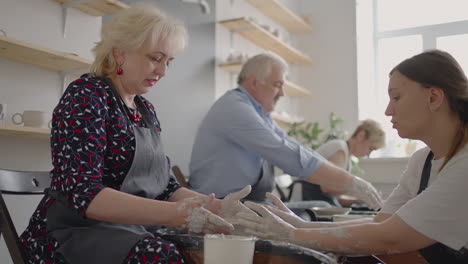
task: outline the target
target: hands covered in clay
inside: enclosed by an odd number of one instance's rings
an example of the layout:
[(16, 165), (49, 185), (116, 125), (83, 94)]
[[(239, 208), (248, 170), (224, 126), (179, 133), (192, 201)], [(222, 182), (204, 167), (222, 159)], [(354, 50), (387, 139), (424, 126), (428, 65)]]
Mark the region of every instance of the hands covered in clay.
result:
[(220, 209), (220, 215), (229, 222), (233, 224), (237, 224), (237, 219), (236, 215), (241, 212), (248, 214), (256, 215), (255, 213), (245, 206), (240, 200), (248, 195), (251, 191), (251, 186), (247, 185), (241, 190), (237, 192), (231, 193), (221, 200)]
[(273, 203), (276, 207), (269, 205), (266, 206), (270, 212), (274, 213), (275, 215), (279, 217), (286, 222), (293, 226), (297, 228), (304, 228), (309, 224), (293, 212), (276, 196), (271, 193), (266, 193), (266, 197), (273, 202)]
[(358, 177), (354, 176), (352, 181), (350, 185), (345, 186), (345, 193), (355, 197), (360, 200), (364, 202), (371, 208), (375, 210), (380, 209), (383, 205), (382, 201), (378, 192), (369, 182)]
[(245, 232), (249, 233), (260, 238), (276, 240), (283, 241), (289, 241), (291, 242), (295, 240), (294, 235), (295, 227), (282, 219), (267, 209), (265, 206), (258, 204), (250, 202), (246, 202), (245, 205), (249, 208), (253, 210), (259, 214), (245, 213), (247, 212), (240, 212), (236, 215), (238, 218), (239, 224), (245, 228)]
[(182, 229), (186, 229), (188, 232), (199, 233), (230, 233), (234, 229), (232, 224), (229, 223), (219, 216), (211, 212), (204, 207), (212, 203), (215, 198), (213, 194), (206, 196), (198, 196), (187, 198), (177, 202), (177, 210), (182, 217), (183, 221), (181, 225), (178, 226)]

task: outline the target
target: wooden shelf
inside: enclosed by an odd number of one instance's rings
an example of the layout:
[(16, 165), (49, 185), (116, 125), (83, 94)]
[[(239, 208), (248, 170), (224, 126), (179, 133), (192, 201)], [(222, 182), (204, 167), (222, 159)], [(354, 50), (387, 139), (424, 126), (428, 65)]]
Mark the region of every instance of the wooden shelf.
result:
[(19, 126), (0, 126), (0, 136), (6, 136), (23, 137), (34, 138), (45, 139), (49, 139), (50, 137), (50, 129), (42, 128), (38, 128)]
[(237, 33), (246, 39), (250, 41), (263, 49), (270, 50), (274, 52), (283, 58), (290, 63), (295, 63), (310, 64), (313, 62), (310, 58), (281, 40), (257, 24), (251, 21), (244, 17), (222, 21), (218, 22), (223, 25), (232, 31)]
[(281, 127), (284, 128), (288, 128), (289, 126), (290, 125), (295, 122), (298, 122), (303, 121), (297, 118), (295, 118), (287, 117), (276, 112), (272, 112), (270, 115), (273, 120)]
[(251, 4), (257, 8), (270, 18), (290, 31), (300, 33), (312, 32), (312, 27), (303, 19), (286, 7), (278, 0), (246, 0)]
[[(310, 96), (312, 93), (308, 90), (288, 80), (286, 80), (284, 84), (284, 89), (287, 97), (288, 96)], [(240, 72), (242, 65), (243, 64), (237, 63), (230, 63), (228, 64), (220, 64), (219, 67), (227, 72), (238, 73)]]
[(56, 71), (68, 71), (82, 69), (86, 70), (90, 67), (92, 62), (86, 59), (79, 57), (78, 55), (56, 51), (25, 42), (2, 36), (0, 36), (0, 58), (3, 58), (19, 62), (33, 65)]
[[(128, 5), (122, 2), (115, 0), (89, 0), (84, 2), (80, 3), (73, 7), (83, 12), (93, 16), (101, 16), (108, 15), (129, 7)], [(61, 3), (68, 3), (74, 0), (55, 0)]]

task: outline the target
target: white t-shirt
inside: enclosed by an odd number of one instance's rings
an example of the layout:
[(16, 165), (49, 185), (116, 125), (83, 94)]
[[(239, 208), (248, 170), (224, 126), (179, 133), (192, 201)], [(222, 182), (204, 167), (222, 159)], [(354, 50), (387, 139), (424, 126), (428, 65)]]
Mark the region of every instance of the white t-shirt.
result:
[(327, 142), (323, 144), (318, 148), (315, 150), (325, 158), (328, 159), (339, 151), (343, 151), (345, 155), (345, 166), (342, 168), (350, 172), (351, 167), (350, 165), (349, 150), (346, 141), (338, 139), (334, 139), (334, 140), (327, 141)]
[(431, 173), (428, 186), (421, 194), (417, 195), (420, 183), (421, 175), (427, 155), (430, 151), (427, 147), (416, 152), (410, 159), (406, 170), (403, 174), (398, 185), (390, 195), (381, 211), (383, 213), (392, 214), (396, 213), (404, 222), (419, 232), (455, 250), (459, 250), (463, 247), (468, 248), (468, 194), (467, 190), (468, 186), (468, 143), (464, 148), (457, 153), (444, 167), (439, 173), (439, 169), (444, 162), (444, 158), (432, 161)]

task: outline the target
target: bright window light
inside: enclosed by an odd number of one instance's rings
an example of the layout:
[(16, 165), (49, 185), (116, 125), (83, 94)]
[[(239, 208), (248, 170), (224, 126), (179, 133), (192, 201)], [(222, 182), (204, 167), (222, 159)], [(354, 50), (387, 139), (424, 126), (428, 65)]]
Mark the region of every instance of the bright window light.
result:
[(378, 30), (380, 31), (395, 30), (423, 26), (446, 23), (465, 20), (467, 19), (468, 1), (464, 0), (389, 0), (378, 0), (377, 5), (377, 17), (379, 26)]
[(357, 0), (356, 10), (358, 81), (359, 120), (370, 118), (380, 122), (386, 131), (387, 137), (386, 148), (373, 152), (371, 157), (402, 157), (410, 155), (415, 150), (424, 146), (423, 142), (409, 140), (400, 138), (395, 130), (391, 128), (390, 117), (385, 117), (384, 112), (389, 101), (387, 92), (388, 76), (391, 69), (403, 60), (419, 53), (424, 50), (437, 48), (447, 51), (455, 57), (465, 71), (468, 71), (468, 18), (468, 1), (464, 0), (371, 0)]

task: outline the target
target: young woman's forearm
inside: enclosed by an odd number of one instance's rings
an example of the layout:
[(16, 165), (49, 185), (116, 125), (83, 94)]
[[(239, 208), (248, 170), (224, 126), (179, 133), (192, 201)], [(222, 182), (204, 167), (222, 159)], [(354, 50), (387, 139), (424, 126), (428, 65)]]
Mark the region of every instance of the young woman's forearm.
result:
[(300, 228), (328, 228), (339, 227), (355, 225), (369, 223), (373, 222), (373, 218), (364, 218), (360, 219), (355, 219), (346, 221), (338, 222), (304, 222), (304, 224), (300, 226), (302, 227)]
[(296, 243), (309, 247), (322, 250), (337, 252), (344, 254), (389, 254), (402, 253), (423, 248), (436, 242), (413, 229), (405, 223), (397, 216), (392, 216), (389, 220), (381, 223), (369, 223), (339, 227), (304, 229), (297, 229), (294, 233), (294, 238)]
[(175, 203), (155, 200), (143, 198), (125, 193), (109, 188), (105, 188), (99, 192), (90, 204), (86, 211), (86, 215), (88, 218), (97, 220), (125, 224), (156, 225), (177, 226), (178, 222), (173, 220), (177, 218), (178, 213)]

